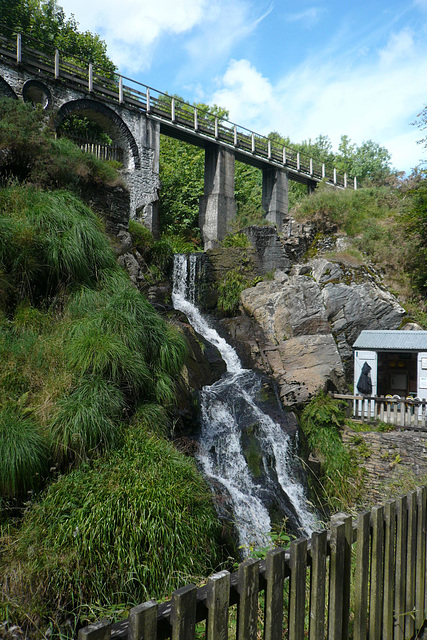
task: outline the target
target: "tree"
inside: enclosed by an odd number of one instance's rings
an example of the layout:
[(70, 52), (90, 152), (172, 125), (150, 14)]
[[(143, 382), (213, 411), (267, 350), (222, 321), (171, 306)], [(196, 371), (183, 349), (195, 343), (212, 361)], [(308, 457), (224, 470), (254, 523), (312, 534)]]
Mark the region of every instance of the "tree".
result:
[[(423, 109), (418, 115), (417, 117), (417, 121), (413, 123), (417, 125), (420, 130), (423, 131), (427, 130), (427, 104)], [(425, 136), (425, 137), (417, 141), (418, 143), (423, 145), (426, 150), (427, 148), (427, 136)]]
[(0, 0), (1, 11), (0, 34), (6, 37), (10, 37), (14, 34), (21, 33), (37, 40), (34, 46), (50, 54), (53, 48), (59, 49), (70, 61), (78, 63), (81, 59), (102, 68), (106, 75), (113, 76), (117, 68), (107, 55), (107, 45), (97, 34), (93, 34), (89, 31), (79, 32), (78, 23), (73, 15), (67, 18), (63, 9), (55, 0)]

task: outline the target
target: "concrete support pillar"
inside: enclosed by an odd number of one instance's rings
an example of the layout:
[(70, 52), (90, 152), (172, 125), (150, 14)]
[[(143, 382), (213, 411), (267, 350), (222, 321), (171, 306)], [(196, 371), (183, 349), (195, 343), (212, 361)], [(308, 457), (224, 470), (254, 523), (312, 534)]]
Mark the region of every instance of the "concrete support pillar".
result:
[(205, 250), (215, 246), (229, 233), (231, 223), (235, 216), (236, 211), (234, 193), (235, 161), (234, 151), (215, 145), (209, 145), (205, 150), (204, 195), (200, 198), (199, 207), (199, 224), (204, 242)]
[(288, 214), (288, 191), (289, 179), (286, 171), (282, 169), (268, 168), (263, 169), (262, 194), (262, 205), (266, 213), (266, 219), (275, 226), (278, 231), (281, 231), (283, 218)]
[(308, 195), (310, 195), (314, 192), (317, 185), (317, 183), (313, 181), (314, 182), (308, 182), (307, 185), (307, 191)]

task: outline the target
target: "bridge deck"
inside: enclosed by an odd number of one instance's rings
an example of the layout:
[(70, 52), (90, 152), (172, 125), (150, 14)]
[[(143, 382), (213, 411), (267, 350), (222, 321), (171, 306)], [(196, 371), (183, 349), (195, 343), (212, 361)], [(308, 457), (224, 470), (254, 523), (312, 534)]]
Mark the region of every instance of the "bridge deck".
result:
[(233, 149), (237, 160), (262, 169), (269, 167), (285, 169), (291, 180), (312, 186), (323, 180), (338, 188), (357, 188), (356, 180), (338, 173), (335, 168), (326, 165), (286, 145), (284, 146), (266, 137), (226, 120), (219, 118), (214, 115), (124, 76), (106, 77), (103, 71), (98, 72), (91, 64), (87, 67), (75, 65), (66, 60), (59, 52), (53, 50), (49, 55), (34, 48), (32, 39), (26, 36), (17, 35), (16, 39), (0, 37), (0, 58), (10, 66), (26, 69), (37, 77), (56, 82), (63, 82), (67, 86), (78, 89), (93, 97), (126, 109), (135, 109), (143, 112), (149, 117), (160, 121), (160, 131), (165, 135), (202, 147), (214, 144), (226, 146)]

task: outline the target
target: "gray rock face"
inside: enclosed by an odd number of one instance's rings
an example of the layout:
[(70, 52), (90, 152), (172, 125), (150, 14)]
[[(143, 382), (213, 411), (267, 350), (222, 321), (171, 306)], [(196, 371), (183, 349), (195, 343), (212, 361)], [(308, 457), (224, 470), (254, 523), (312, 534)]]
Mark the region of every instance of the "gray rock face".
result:
[(280, 397), (284, 404), (290, 406), (299, 405), (307, 401), (321, 389), (335, 389), (340, 390), (345, 387), (345, 379), (342, 362), (333, 337), (330, 333), (325, 335), (305, 335), (292, 338), (274, 348), (266, 349), (265, 354), (279, 386)]
[(350, 267), (343, 263), (329, 261), (323, 258), (316, 258), (307, 263), (294, 265), (289, 275), (282, 271), (277, 271), (273, 280), (260, 282), (256, 287), (242, 291), (241, 304), (243, 310), (261, 329), (264, 341), (256, 340), (258, 348), (254, 348), (251, 338), (251, 352), (260, 368), (265, 369), (266, 362), (279, 384), (282, 400), (289, 406), (300, 405), (321, 389), (345, 390), (345, 373), (351, 378), (353, 366), (352, 345), (363, 329), (397, 329), (406, 313), (393, 296), (377, 284), (375, 274), (366, 267)]

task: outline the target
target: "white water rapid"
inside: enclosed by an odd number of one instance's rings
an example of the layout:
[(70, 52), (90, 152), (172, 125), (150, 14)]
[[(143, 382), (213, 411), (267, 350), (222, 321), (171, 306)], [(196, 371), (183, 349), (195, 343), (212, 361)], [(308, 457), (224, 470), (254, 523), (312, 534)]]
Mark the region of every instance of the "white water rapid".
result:
[[(292, 519), (295, 528), (303, 533), (311, 533), (316, 522), (307, 505), (303, 487), (293, 473), (290, 452), (291, 439), (281, 426), (260, 408), (259, 397), (263, 381), (254, 371), (243, 369), (237, 353), (209, 324), (195, 305), (198, 254), (186, 255), (175, 255), (172, 299), (175, 308), (185, 313), (193, 328), (209, 342), (217, 347), (226, 364), (227, 372), (214, 384), (201, 390), (201, 431), (197, 458), (205, 474), (214, 486), (223, 488), (231, 501), (234, 522), (242, 549), (269, 545), (271, 524), (269, 511), (266, 505), (274, 502), (276, 510)], [(242, 448), (242, 438), (246, 437), (253, 444), (255, 435), (258, 445), (258, 460), (262, 460), (262, 469), (255, 474), (250, 470)]]

